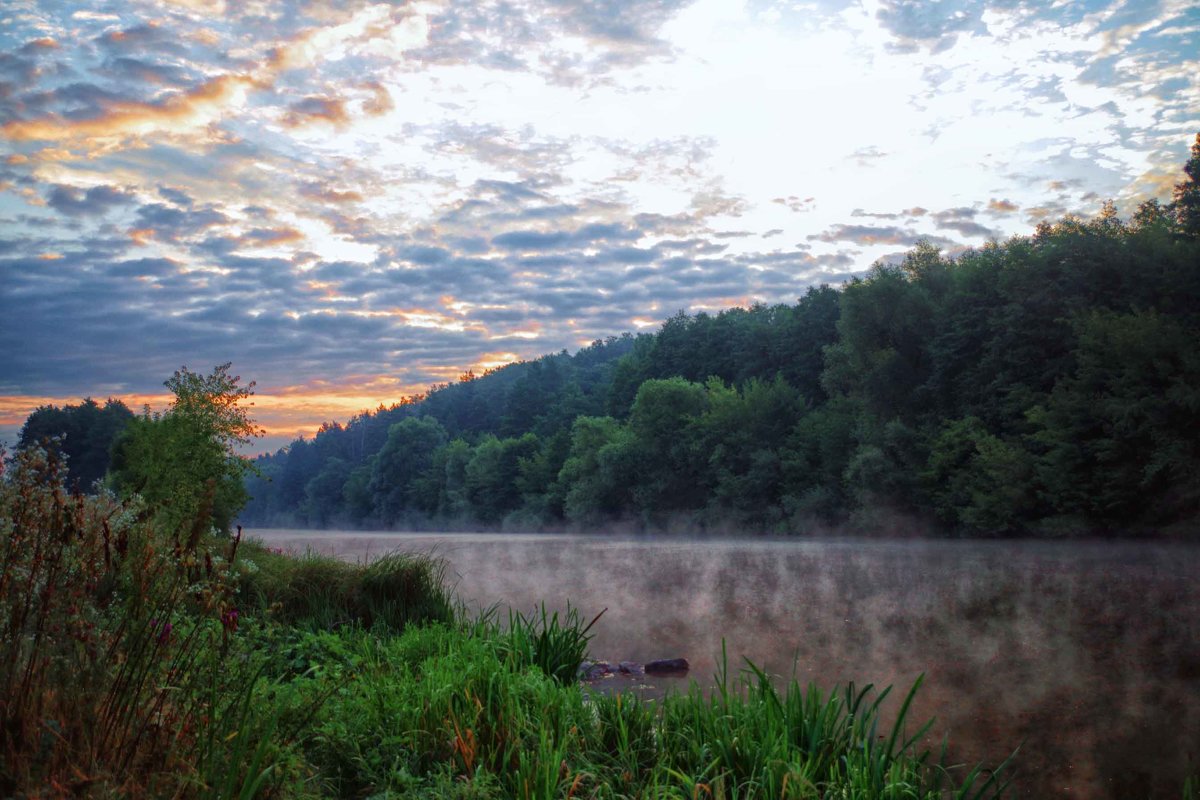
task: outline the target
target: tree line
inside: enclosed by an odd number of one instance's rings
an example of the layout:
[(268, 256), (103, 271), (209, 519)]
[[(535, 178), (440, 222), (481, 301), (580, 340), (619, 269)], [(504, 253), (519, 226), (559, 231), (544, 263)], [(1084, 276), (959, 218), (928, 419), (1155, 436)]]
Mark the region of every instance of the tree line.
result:
[(1097, 217), (1038, 224), (1036, 232), (949, 257), (922, 242), (896, 264), (882, 263), (838, 288), (812, 287), (797, 302), (670, 317), (655, 334), (613, 336), (570, 355), (564, 351), (437, 387), (418, 398), (324, 426), (315, 436), (258, 459), (245, 482), (247, 523), (298, 526), (580, 528), (701, 526), (716, 529), (799, 531), (830, 525), (870, 531), (911, 519), (962, 535), (1194, 532), (1200, 502), (1200, 269), (1200, 134), (1171, 203), (1146, 202), (1126, 221), (1108, 203)]
[(91, 397), (76, 405), (39, 407), (28, 417), (19, 435), (18, 450), (41, 447), (65, 457), (68, 489), (76, 494), (107, 490), (124, 499), (140, 497), (145, 514), (153, 515), (164, 531), (177, 536), (183, 528), (196, 527), (195, 537), (214, 529), (227, 533), (248, 498), (244, 478), (253, 471), (250, 461), (237, 453), (237, 448), (263, 433), (239, 404), (252, 397), (254, 382), (242, 387), (239, 376), (230, 375), (228, 362), (203, 375), (182, 367), (163, 383), (173, 396), (167, 409), (157, 414), (146, 407), (141, 415), (134, 415), (123, 402), (110, 398), (102, 407)]

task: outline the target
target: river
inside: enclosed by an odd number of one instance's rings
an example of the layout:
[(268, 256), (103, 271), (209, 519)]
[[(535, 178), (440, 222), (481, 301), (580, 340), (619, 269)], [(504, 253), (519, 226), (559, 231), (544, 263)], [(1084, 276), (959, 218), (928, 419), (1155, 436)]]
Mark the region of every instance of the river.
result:
[(1200, 769), (1200, 547), (1176, 543), (881, 540), (642, 538), (568, 535), (420, 534), (254, 530), (249, 534), (272, 546), (364, 559), (396, 549), (435, 552), (446, 559), (460, 599), (483, 606), (499, 603), (527, 611), (542, 600), (551, 608), (577, 607), (589, 618), (606, 607), (590, 649), (601, 659), (642, 661), (681, 656), (691, 660), (691, 679), (710, 684), (724, 640), (733, 670), (747, 657), (774, 674), (828, 687), (850, 681), (894, 686), (893, 708), (921, 672), (927, 677), (913, 707), (913, 720), (935, 717), (934, 738), (949, 734), (955, 760), (1000, 762), (1020, 744), (1016, 776), (1019, 796), (1078, 798), (1180, 797), (1184, 778)]

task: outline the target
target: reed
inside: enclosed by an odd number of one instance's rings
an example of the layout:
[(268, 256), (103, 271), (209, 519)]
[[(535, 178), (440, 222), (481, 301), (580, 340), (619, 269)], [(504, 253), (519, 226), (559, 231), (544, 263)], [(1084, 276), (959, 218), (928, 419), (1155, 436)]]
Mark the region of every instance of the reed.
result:
[[(236, 652), (238, 616), (232, 568), (238, 541), (198, 540), (192, 529), (208, 527), (204, 519), (171, 534), (155, 529), (150, 511), (138, 502), (119, 502), (107, 495), (83, 496), (64, 490), (65, 466), (53, 450), (30, 448), (13, 455), (0, 483), (0, 796), (121, 793), (130, 796), (170, 794), (181, 785), (205, 785), (206, 777), (197, 771), (198, 756), (206, 747), (228, 776), (254, 767), (254, 756), (229, 747), (228, 741), (206, 743), (206, 733), (228, 722), (230, 693), (243, 685), (250, 654)], [(243, 726), (258, 708), (241, 711)]]

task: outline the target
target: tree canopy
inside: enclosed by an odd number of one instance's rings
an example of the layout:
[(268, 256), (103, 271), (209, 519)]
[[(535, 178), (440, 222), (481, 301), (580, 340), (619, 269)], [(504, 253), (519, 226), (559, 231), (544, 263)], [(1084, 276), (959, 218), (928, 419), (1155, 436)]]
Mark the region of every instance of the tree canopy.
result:
[(251, 462), (235, 450), (261, 434), (244, 405), (253, 394), (253, 382), (243, 387), (238, 376), (230, 376), (228, 362), (203, 375), (182, 368), (163, 384), (175, 395), (167, 411), (153, 414), (148, 408), (128, 426), (114, 445), (111, 478), (113, 487), (122, 495), (140, 495), (171, 529), (187, 524), (202, 528), (209, 524), (219, 531), (229, 531), (234, 517), (249, 497), (245, 487), (246, 476), (252, 472)]

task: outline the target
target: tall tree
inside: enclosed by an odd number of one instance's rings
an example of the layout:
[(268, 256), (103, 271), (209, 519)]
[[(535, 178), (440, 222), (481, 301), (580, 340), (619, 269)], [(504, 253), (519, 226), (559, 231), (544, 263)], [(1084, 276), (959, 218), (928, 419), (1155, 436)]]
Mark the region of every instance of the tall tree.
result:
[(229, 375), (230, 363), (217, 366), (210, 375), (200, 375), (183, 367), (163, 384), (176, 396), (167, 410), (161, 414), (146, 412), (131, 422), (114, 446), (112, 473), (114, 487), (123, 495), (139, 494), (170, 528), (189, 526), (197, 533), (209, 526), (227, 533), (234, 517), (248, 498), (243, 479), (251, 472), (250, 460), (238, 454), (236, 450), (264, 432), (250, 418), (246, 407), (255, 383), (239, 386), (240, 377)]
[(1176, 220), (1181, 233), (1190, 238), (1200, 238), (1200, 133), (1197, 133), (1196, 140), (1191, 149), (1191, 156), (1183, 168), (1188, 178), (1174, 187), (1174, 211)]
[(102, 407), (91, 398), (86, 398), (79, 405), (43, 406), (34, 411), (23, 425), (18, 442), (20, 448), (45, 444), (53, 447), (67, 457), (68, 485), (84, 491), (90, 490), (105, 474), (109, 468), (111, 445), (134, 416), (123, 402), (110, 398)]

